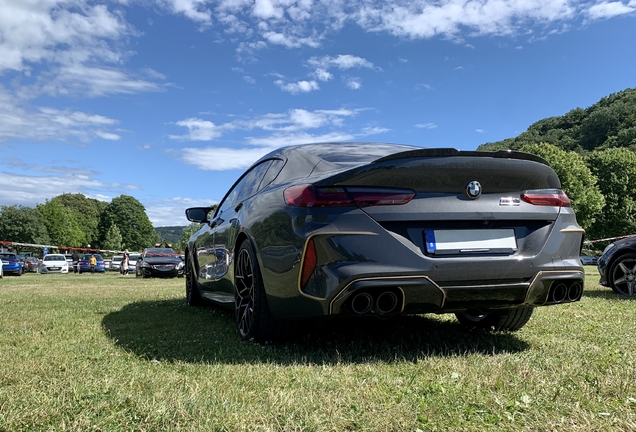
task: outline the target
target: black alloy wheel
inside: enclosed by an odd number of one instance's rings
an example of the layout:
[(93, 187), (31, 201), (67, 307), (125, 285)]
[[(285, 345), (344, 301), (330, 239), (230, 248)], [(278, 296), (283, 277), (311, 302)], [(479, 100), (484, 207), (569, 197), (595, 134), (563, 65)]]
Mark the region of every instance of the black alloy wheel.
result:
[(194, 278), (194, 274), (190, 262), (186, 258), (185, 267), (185, 277), (186, 299), (186, 303), (190, 306), (198, 306), (202, 305), (203, 301), (201, 297)]
[(268, 306), (266, 294), (260, 271), (253, 247), (249, 240), (245, 240), (240, 246), (235, 264), (235, 312), (237, 329), (241, 338), (245, 340), (253, 340), (258, 343), (271, 342), (275, 343), (283, 340), (291, 334), (291, 327), (288, 322), (276, 319), (272, 316)]
[(455, 314), (460, 324), (469, 328), (490, 330), (499, 331), (515, 331), (521, 329), (530, 319), (534, 310), (532, 307), (520, 307), (522, 308), (511, 309), (495, 310), (486, 312), (470, 311), (466, 311)]
[(611, 266), (609, 273), (609, 284), (613, 291), (618, 294), (632, 296), (636, 294), (636, 253), (629, 253), (619, 257)]
[(235, 296), (235, 308), (237, 328), (242, 339), (249, 339), (254, 332), (253, 326), (254, 322), (256, 296), (255, 295), (255, 281), (254, 268), (251, 254), (247, 246), (250, 246), (247, 240), (240, 248), (235, 271), (235, 285), (236, 289)]

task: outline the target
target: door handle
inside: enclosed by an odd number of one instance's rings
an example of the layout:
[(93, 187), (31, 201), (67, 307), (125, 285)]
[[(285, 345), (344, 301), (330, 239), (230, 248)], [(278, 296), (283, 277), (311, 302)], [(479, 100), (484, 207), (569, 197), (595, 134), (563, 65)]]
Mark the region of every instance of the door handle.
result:
[(235, 210), (237, 212), (243, 207), (243, 203), (240, 203), (236, 205)]

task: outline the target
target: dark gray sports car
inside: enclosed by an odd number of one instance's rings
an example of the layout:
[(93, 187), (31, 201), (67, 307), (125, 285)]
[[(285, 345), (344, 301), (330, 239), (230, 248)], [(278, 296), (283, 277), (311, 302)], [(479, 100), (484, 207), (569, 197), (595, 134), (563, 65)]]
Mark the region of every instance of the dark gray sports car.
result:
[(535, 307), (580, 300), (585, 276), (579, 258), (584, 232), (577, 223), (567, 195), (561, 191), (559, 178), (543, 159), (530, 154), (509, 151), (481, 152), (369, 143), (332, 143), (284, 147), (263, 157), (238, 179), (212, 215), (209, 208), (187, 208), (187, 219), (205, 224), (189, 241), (186, 252), (186, 293), (188, 304), (196, 305), (207, 299), (234, 308), (240, 337), (261, 342), (282, 339), (298, 319), (346, 316), (370, 316), (387, 317), (400, 314), (455, 313), (462, 325), (499, 330), (517, 330), (527, 323)]

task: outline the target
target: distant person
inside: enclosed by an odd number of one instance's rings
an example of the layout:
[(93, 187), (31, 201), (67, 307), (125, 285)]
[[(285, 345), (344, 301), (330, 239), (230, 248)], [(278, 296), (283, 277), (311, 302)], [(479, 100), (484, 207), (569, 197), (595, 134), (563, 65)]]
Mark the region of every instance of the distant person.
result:
[(128, 271), (129, 259), (129, 251), (126, 249), (124, 252), (122, 262), (121, 261), (120, 273), (125, 276), (128, 275), (129, 269)]
[(74, 273), (78, 273), (79, 271), (79, 266), (80, 256), (76, 250), (72, 255), (73, 267), (73, 271)]
[(95, 269), (97, 264), (97, 260), (94, 254), (91, 254), (90, 259), (89, 257), (89, 262), (91, 274), (93, 274), (95, 273)]

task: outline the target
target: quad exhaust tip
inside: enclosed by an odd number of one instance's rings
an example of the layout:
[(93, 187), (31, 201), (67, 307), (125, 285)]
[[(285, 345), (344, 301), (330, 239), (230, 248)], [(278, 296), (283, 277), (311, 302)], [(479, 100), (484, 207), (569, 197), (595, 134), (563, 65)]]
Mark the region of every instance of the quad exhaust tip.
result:
[(577, 281), (562, 281), (564, 282), (554, 281), (550, 289), (549, 296), (549, 302), (557, 304), (567, 301), (568, 302), (574, 302), (580, 300), (583, 291), (583, 287), (581, 283)]
[(352, 310), (357, 314), (362, 315), (370, 312), (373, 304), (373, 299), (370, 294), (366, 293), (358, 293), (352, 298), (351, 305)]
[(355, 314), (362, 315), (372, 313), (383, 315), (395, 312), (398, 307), (399, 301), (398, 295), (395, 292), (388, 290), (375, 295), (365, 292), (361, 292), (354, 295), (351, 300), (351, 309)]

